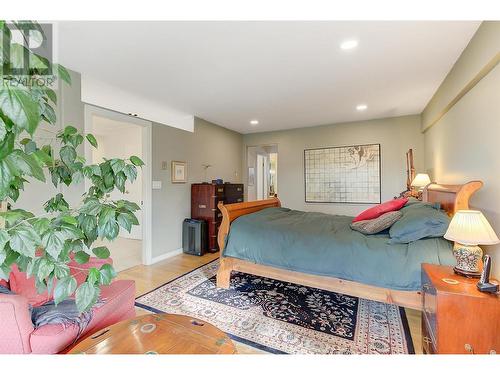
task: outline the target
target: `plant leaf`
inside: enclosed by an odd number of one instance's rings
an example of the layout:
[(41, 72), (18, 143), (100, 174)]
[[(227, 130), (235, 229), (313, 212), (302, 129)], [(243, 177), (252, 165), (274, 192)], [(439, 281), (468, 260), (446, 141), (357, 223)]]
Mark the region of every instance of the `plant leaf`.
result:
[(54, 263), (49, 260), (49, 259), (45, 258), (41, 258), (38, 268), (37, 273), (37, 279), (40, 280), (47, 278), (54, 269)]
[(5, 220), (8, 225), (8, 226), (12, 226), (18, 223), (19, 221), (31, 218), (35, 217), (34, 216), (33, 214), (27, 211), (20, 209), (15, 209), (8, 211), (4, 212), (0, 212), (0, 217), (1, 217)]
[(100, 237), (106, 238), (109, 240), (115, 239), (118, 234), (119, 228), (115, 218), (116, 213), (114, 208), (109, 206), (104, 206), (101, 210), (99, 217), (98, 224), (98, 232)]
[(54, 266), (54, 274), (57, 279), (62, 279), (62, 278), (70, 276), (70, 269), (68, 265), (63, 263), (55, 263)]
[(116, 272), (113, 267), (109, 264), (105, 264), (99, 269), (100, 277), (99, 281), (101, 285), (109, 285), (111, 282), (116, 276)]
[(96, 216), (101, 210), (101, 205), (99, 201), (95, 198), (94, 198), (87, 200), (82, 207), (81, 206), (80, 212), (88, 215), (92, 215)]
[(98, 258), (102, 259), (106, 259), (110, 257), (110, 252), (108, 248), (104, 246), (100, 246), (102, 247), (97, 247), (92, 250), (92, 251)]
[(125, 229), (130, 233), (131, 231), (132, 225), (138, 225), (139, 223), (135, 215), (130, 212), (124, 212), (118, 214), (117, 221), (120, 226)]
[(41, 243), (41, 239), (34, 229), (31, 226), (21, 225), (11, 230), (11, 236), (10, 245), (13, 250), (21, 254), (32, 258), (35, 257), (35, 253), (37, 246)]
[(93, 267), (89, 269), (87, 277), (87, 282), (93, 285), (94, 285), (98, 282), (100, 277), (99, 272), (100, 271), (96, 268)]
[(33, 227), (39, 235), (43, 235), (50, 227), (51, 223), (49, 219), (47, 218), (41, 218), (37, 219), (32, 223)]
[(0, 265), (0, 279), (7, 280), (8, 282), (11, 271), (10, 267), (6, 265)]
[(144, 164), (144, 163), (139, 157), (135, 156), (131, 156), (130, 159), (131, 162), (136, 166), (143, 166)]
[(130, 182), (134, 182), (137, 177), (137, 170), (135, 166), (133, 165), (126, 165), (126, 166), (123, 171), (127, 178)]
[(12, 152), (14, 148), (15, 138), (15, 134), (10, 132), (9, 131), (0, 144), (0, 160), (4, 159), (7, 156)]
[(42, 237), (42, 243), (45, 249), (53, 258), (57, 260), (61, 251), (62, 251), (64, 245), (65, 239), (61, 232), (51, 230), (45, 233)]
[(86, 138), (91, 145), (95, 148), (97, 149), (98, 148), (98, 144), (96, 139), (93, 134), (88, 134), (87, 133)]
[(119, 200), (115, 202), (118, 209), (124, 208), (130, 211), (135, 211), (140, 210), (140, 206), (133, 202), (132, 202), (125, 200)]
[(59, 64), (54, 64), (57, 68), (59, 78), (60, 78), (68, 84), (70, 85), (71, 83), (71, 78), (68, 72), (65, 67)]
[(5, 199), (8, 195), (10, 187), (11, 182), (14, 176), (11, 165), (7, 161), (3, 160), (0, 160), (0, 201)]
[(69, 167), (71, 167), (76, 159), (77, 155), (75, 148), (69, 145), (68, 145), (61, 147), (60, 154), (61, 160)]
[(54, 291), (54, 301), (56, 305), (64, 300), (74, 293), (77, 287), (77, 280), (73, 277), (69, 276), (58, 280), (57, 284)]
[(57, 96), (54, 90), (51, 89), (46, 87), (44, 90), (45, 90), (45, 93), (50, 100), (55, 104), (57, 105)]
[(77, 219), (71, 216), (66, 215), (62, 217), (61, 216), (60, 220), (66, 223), (73, 225), (78, 225), (78, 223)]
[[(3, 250), (4, 247), (7, 242), (9, 242), (10, 238), (9, 234), (8, 233), (5, 229), (0, 228), (0, 251)], [(2, 262), (4, 261), (0, 261), (0, 265)]]
[(89, 236), (95, 228), (97, 224), (97, 219), (94, 215), (90, 215), (80, 214), (78, 218), (79, 224), (86, 236)]
[(0, 111), (11, 120), (15, 125), (21, 129), (26, 130), (29, 134), (33, 135), (39, 123), (41, 115), (41, 111), (39, 103), (33, 98), (28, 89), (23, 86), (19, 85), (12, 87), (4, 83), (0, 88)]
[(77, 289), (75, 294), (77, 307), (80, 312), (83, 312), (88, 310), (96, 303), (99, 296), (100, 290), (99, 288), (87, 282), (83, 282)]
[(90, 258), (90, 255), (83, 251), (77, 251), (79, 252), (75, 253), (74, 259), (77, 263), (82, 264), (84, 264), (88, 262)]
[(125, 172), (119, 172), (119, 173), (115, 175), (115, 185), (118, 189), (120, 192), (124, 193), (125, 191), (125, 187), (126, 177), (124, 173)]
[(51, 124), (55, 124), (57, 120), (57, 117), (55, 111), (51, 105), (47, 103), (44, 103), (43, 106), (43, 110), (42, 115), (46, 120), (47, 122)]
[(2, 141), (7, 133), (6, 125), (2, 118), (0, 116), (0, 141)]
[(16, 148), (10, 155), (8, 155), (6, 159), (12, 163), (19, 170), (23, 173), (27, 175), (32, 176), (40, 181), (45, 182), (45, 176), (42, 168), (36, 159), (31, 155), (29, 155), (22, 151)]
[(115, 175), (122, 171), (125, 167), (125, 163), (123, 160), (119, 159), (114, 159), (110, 160), (110, 165), (112, 170)]

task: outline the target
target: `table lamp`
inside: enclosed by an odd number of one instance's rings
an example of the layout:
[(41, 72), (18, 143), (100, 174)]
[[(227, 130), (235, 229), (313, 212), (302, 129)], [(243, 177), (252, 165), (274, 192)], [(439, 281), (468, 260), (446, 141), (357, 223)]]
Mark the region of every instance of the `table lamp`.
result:
[(500, 241), (488, 221), (480, 211), (472, 210), (458, 210), (455, 214), (444, 237), (451, 241), (455, 241), (453, 252), (458, 264), (453, 268), (456, 273), (469, 277), (480, 277), (480, 266), (482, 258), (482, 251), (478, 244), (489, 245), (500, 243)]
[(416, 198), (420, 200), (422, 200), (423, 191), (424, 187), (431, 183), (431, 181), (428, 174), (422, 173), (418, 173), (411, 183), (411, 188), (410, 192), (411, 196)]
[(417, 190), (421, 190), (426, 186), (431, 183), (431, 181), (429, 175), (424, 173), (418, 173), (411, 183), (411, 186), (417, 188)]

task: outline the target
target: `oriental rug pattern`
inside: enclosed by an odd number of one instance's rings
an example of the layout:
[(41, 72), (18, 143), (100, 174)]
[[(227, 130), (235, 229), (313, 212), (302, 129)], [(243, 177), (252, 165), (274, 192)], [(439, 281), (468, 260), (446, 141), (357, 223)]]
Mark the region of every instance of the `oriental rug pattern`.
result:
[(266, 278), (240, 273), (232, 273), (230, 290), (220, 289), (215, 286), (215, 276), (218, 266), (218, 259), (174, 280), (136, 299), (136, 306), (155, 312), (162, 312), (187, 315), (209, 322), (225, 332), (233, 339), (266, 351), (274, 353), (307, 354), (404, 354), (413, 353), (413, 347), (404, 310), (396, 306)]

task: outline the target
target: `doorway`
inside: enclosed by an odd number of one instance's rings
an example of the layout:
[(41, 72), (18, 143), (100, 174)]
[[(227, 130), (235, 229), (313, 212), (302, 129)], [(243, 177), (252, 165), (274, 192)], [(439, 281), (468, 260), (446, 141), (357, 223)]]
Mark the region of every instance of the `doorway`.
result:
[(110, 251), (114, 267), (117, 272), (142, 264), (151, 264), (150, 234), (151, 230), (151, 223), (150, 216), (151, 210), (150, 177), (151, 129), (151, 122), (135, 118), (122, 114), (88, 105), (85, 110), (85, 127), (86, 133), (91, 133), (96, 137), (98, 149), (85, 145), (85, 158), (95, 164), (101, 162), (105, 159), (120, 158), (124, 159), (134, 155), (139, 157), (147, 164), (142, 168), (137, 169), (137, 179), (132, 183), (127, 182), (124, 194), (116, 190), (110, 194), (110, 199), (114, 200), (125, 199), (135, 203), (141, 208), (136, 214), (139, 225), (133, 226), (130, 233), (121, 228), (118, 236), (114, 241), (96, 240), (96, 246), (106, 246)]
[(278, 149), (277, 145), (261, 145), (257, 146), (247, 146), (247, 164), (248, 168), (247, 173), (247, 201), (268, 199), (277, 195), (278, 193), (277, 178), (278, 168)]

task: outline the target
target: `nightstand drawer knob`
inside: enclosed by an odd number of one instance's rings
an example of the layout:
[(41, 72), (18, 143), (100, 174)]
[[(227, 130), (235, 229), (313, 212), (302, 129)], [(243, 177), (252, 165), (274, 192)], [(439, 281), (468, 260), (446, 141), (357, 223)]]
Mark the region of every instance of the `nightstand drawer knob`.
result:
[(473, 348), (470, 344), (465, 344), (464, 347), (466, 351), (470, 353), (474, 353)]

